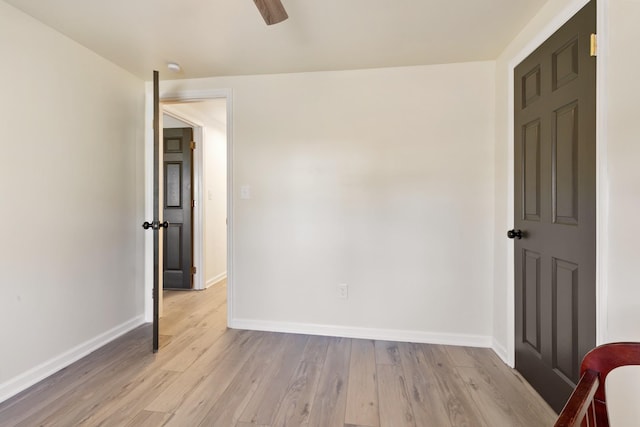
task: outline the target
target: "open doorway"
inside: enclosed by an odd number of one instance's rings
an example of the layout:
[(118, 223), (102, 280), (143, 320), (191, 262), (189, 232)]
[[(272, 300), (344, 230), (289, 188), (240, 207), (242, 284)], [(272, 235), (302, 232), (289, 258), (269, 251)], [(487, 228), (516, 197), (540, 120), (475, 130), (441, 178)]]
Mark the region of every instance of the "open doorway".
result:
[[(209, 289), (216, 288), (215, 283), (220, 284), (225, 304), (217, 311), (222, 312), (226, 311), (225, 327), (233, 317), (234, 276), (233, 265), (233, 214), (232, 179), (233, 175), (232, 94), (228, 89), (202, 91), (181, 91), (170, 93), (160, 91), (154, 95), (159, 100), (158, 122), (161, 134), (163, 110), (190, 109), (194, 111), (174, 111), (173, 115), (193, 127), (196, 144), (193, 166), (195, 179), (194, 198), (196, 205), (194, 211), (194, 262), (196, 269), (194, 289), (206, 289), (204, 230), (205, 218), (204, 204), (205, 200), (204, 181), (204, 139), (207, 132), (205, 124), (212, 114), (201, 112), (212, 100), (221, 107), (213, 117), (218, 117), (218, 126), (224, 135), (223, 146), (226, 154), (224, 159), (226, 167), (225, 181), (226, 205), (224, 223), (226, 227), (226, 245), (223, 245), (227, 256), (225, 265), (226, 269), (226, 281), (220, 277), (216, 280), (214, 275), (209, 275)], [(147, 113), (145, 166), (145, 215), (150, 218), (153, 214), (154, 198), (154, 157), (153, 106), (154, 94), (152, 85), (147, 85)], [(154, 315), (154, 253), (153, 240), (150, 235), (145, 241), (145, 320), (152, 322)], [(181, 292), (190, 295), (197, 296), (200, 292)], [(160, 172), (158, 180), (162, 188), (162, 177)], [(157, 302), (162, 303), (161, 291)], [(162, 250), (158, 253), (161, 259)], [(162, 282), (158, 286), (162, 290)], [(161, 157), (158, 166), (162, 164)]]
[[(227, 100), (223, 98), (205, 100), (188, 102), (165, 101), (161, 102), (161, 126), (164, 134), (182, 130), (192, 136), (192, 155), (190, 185), (186, 205), (190, 205), (190, 230), (181, 230), (192, 235), (188, 250), (192, 256), (189, 262), (192, 274), (192, 285), (184, 289), (206, 292), (193, 292), (187, 297), (184, 292), (174, 290), (176, 286), (161, 286), (162, 291), (159, 300), (160, 310), (160, 347), (167, 345), (176, 331), (181, 330), (188, 322), (187, 316), (197, 304), (199, 311), (208, 310), (219, 312), (226, 311), (228, 247), (227, 226), (228, 173), (227, 160)], [(164, 172), (161, 181), (161, 206), (165, 207), (168, 187), (166, 147), (161, 147), (160, 151), (165, 153), (165, 158), (159, 161), (166, 166), (159, 168)], [(167, 233), (163, 239), (165, 265), (167, 261)]]

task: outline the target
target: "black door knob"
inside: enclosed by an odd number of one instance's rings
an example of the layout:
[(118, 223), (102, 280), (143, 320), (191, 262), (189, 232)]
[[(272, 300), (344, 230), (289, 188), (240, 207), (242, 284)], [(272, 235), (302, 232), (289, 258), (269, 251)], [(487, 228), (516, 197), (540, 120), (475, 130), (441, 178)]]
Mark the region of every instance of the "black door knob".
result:
[(512, 229), (511, 231), (510, 229), (507, 233), (508, 238), (513, 239), (517, 238), (518, 239), (522, 239), (523, 233), (522, 231), (518, 229), (519, 230)]
[(150, 223), (147, 221), (145, 221), (142, 226), (145, 230), (151, 229), (156, 230), (160, 228), (168, 228), (170, 224), (166, 221), (165, 221), (161, 223), (158, 221), (154, 221)]

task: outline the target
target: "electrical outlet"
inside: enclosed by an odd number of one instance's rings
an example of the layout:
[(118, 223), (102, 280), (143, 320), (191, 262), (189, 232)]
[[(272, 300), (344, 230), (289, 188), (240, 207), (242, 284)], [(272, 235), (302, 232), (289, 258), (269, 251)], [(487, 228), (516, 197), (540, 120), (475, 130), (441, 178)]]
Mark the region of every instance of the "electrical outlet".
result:
[(337, 287), (337, 292), (338, 298), (345, 299), (349, 298), (348, 297), (348, 285), (346, 284), (339, 284)]

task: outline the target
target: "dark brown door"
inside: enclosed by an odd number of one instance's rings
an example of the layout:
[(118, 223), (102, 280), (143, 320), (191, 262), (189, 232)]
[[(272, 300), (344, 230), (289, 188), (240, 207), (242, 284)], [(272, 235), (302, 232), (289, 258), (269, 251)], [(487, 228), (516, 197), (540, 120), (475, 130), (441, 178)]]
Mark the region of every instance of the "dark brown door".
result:
[(193, 130), (189, 128), (178, 128), (176, 129), (163, 129), (164, 177), (164, 205), (163, 218), (170, 224), (164, 231), (164, 264), (163, 285), (164, 289), (192, 289), (192, 260), (193, 256), (192, 243), (192, 152)]
[(159, 72), (154, 70), (153, 75), (153, 165), (153, 219), (151, 223), (145, 222), (142, 226), (147, 230), (151, 229), (153, 233), (153, 312), (152, 335), (152, 349), (155, 354), (159, 350), (159, 280), (160, 258), (159, 231), (164, 224), (159, 223), (159, 214), (160, 210), (159, 205), (159, 146), (159, 76)]
[(595, 344), (595, 64), (595, 58), (590, 56), (590, 35), (595, 32), (596, 23), (595, 2), (593, 0), (515, 69), (515, 230), (510, 231), (510, 237), (515, 238), (515, 260), (516, 368), (556, 411), (560, 411), (578, 380), (580, 360)]

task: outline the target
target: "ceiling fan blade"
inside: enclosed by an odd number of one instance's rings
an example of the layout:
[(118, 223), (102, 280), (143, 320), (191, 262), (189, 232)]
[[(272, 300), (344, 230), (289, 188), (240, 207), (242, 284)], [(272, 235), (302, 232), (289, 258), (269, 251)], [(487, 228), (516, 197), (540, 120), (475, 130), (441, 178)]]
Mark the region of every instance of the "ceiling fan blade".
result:
[(272, 25), (283, 21), (287, 19), (288, 15), (282, 4), (280, 0), (253, 0), (264, 19), (267, 25)]

